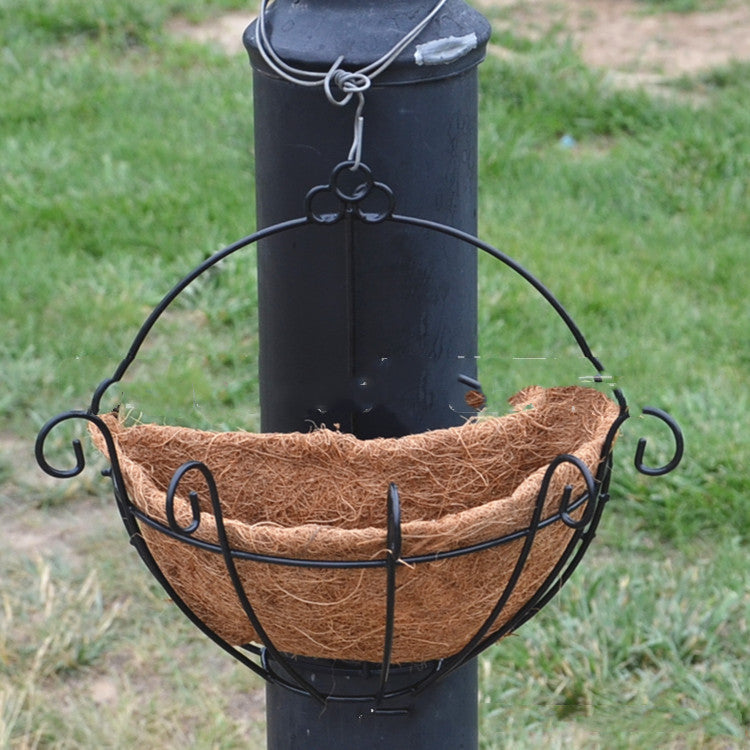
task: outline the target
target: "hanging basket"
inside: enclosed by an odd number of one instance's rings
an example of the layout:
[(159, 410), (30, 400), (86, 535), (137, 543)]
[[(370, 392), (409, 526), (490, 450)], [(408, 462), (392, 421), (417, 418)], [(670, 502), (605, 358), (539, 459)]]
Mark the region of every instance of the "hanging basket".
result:
[[(147, 567), (185, 615), (229, 654), (262, 677), (319, 700), (382, 702), (421, 692), (527, 621), (553, 598), (580, 563), (594, 535), (609, 495), (613, 444), (619, 427), (630, 417), (621, 389), (612, 387), (616, 403), (594, 388), (527, 388), (511, 399), (515, 412), (502, 417), (479, 418), (460, 426), (401, 437), (366, 440), (324, 429), (292, 434), (214, 433), (179, 427), (150, 425), (124, 426), (115, 414), (101, 414), (101, 402), (110, 387), (123, 379), (156, 322), (191, 283), (228, 256), (267, 238), (307, 226), (392, 224), (433, 232), (494, 257), (525, 280), (551, 305), (597, 373), (590, 379), (602, 383), (604, 369), (573, 320), (549, 289), (505, 253), (454, 227), (395, 213), (394, 193), (361, 163), (355, 173), (361, 186), (348, 192), (352, 162), (336, 166), (327, 185), (314, 186), (305, 198), (305, 215), (260, 230), (217, 252), (183, 277), (148, 315), (116, 370), (96, 387), (88, 409), (66, 411), (49, 420), (37, 434), (36, 461), (49, 475), (67, 479), (81, 474), (86, 463), (81, 442), (73, 440), (74, 466), (65, 469), (49, 463), (44, 444), (54, 428), (67, 420), (86, 420), (97, 448), (109, 458), (114, 496), (130, 539)], [(379, 685), (373, 694), (352, 696), (345, 688), (321, 691), (296, 668), (293, 656), (373, 663), (380, 673)], [(661, 467), (645, 464), (646, 438), (638, 441), (634, 466), (651, 477), (669, 473), (681, 462), (684, 446), (679, 426), (665, 411), (647, 406), (642, 411), (665, 423), (674, 437), (674, 456)], [(402, 684), (389, 682), (390, 665), (429, 662), (427, 677), (419, 670)], [(477, 392), (477, 407), (484, 401), (480, 384), (469, 374), (457, 373), (458, 381)]]
[[(161, 525), (190, 529), (193, 539), (208, 546), (186, 544), (144, 522), (139, 525), (148, 547), (168, 581), (200, 619), (232, 645), (260, 641), (241, 606), (221, 554), (216, 552), (217, 530), (205, 481), (198, 472), (186, 474), (169, 510), (165, 498), (174, 473), (188, 461), (201, 461), (214, 475), (228, 539), (245, 592), (262, 626), (278, 650), (305, 656), (378, 662), (384, 653), (385, 579), (383, 568), (366, 566), (387, 556), (386, 492), (390, 481), (397, 484), (401, 501), (401, 555), (397, 569), (392, 662), (435, 661), (460, 651), (489, 617), (517, 562), (548, 465), (561, 454), (573, 454), (596, 476), (610, 430), (620, 414), (619, 406), (595, 389), (578, 387), (544, 389), (531, 386), (510, 399), (515, 411), (507, 416), (481, 419), (461, 426), (397, 438), (366, 440), (324, 429), (290, 434), (211, 433), (188, 428), (151, 425), (123, 426), (114, 414), (102, 417), (111, 432), (129, 497), (141, 512)], [(572, 498), (586, 494), (584, 478), (574, 464), (563, 464), (552, 474), (533, 547), (511, 597), (489, 632), (494, 632), (512, 618), (552, 573), (575, 530), (559, 516), (565, 485), (572, 485)], [(447, 558), (443, 554), (499, 539), (508, 541), (477, 552)], [(294, 561), (363, 563), (363, 567), (305, 566)], [(98, 429), (91, 430), (97, 448), (106, 454), (106, 444)], [(201, 512), (196, 520), (189, 493), (196, 492)], [(587, 500), (569, 515), (578, 520), (586, 513)], [(273, 563), (241, 558), (242, 553), (273, 558)]]

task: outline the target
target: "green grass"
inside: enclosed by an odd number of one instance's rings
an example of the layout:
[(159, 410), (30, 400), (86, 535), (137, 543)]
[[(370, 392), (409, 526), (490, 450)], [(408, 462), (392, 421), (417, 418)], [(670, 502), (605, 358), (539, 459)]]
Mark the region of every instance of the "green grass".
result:
[(545, 610), (517, 635), (505, 640), (483, 663), (483, 697), (488, 709), (483, 716), (485, 736), (499, 738), (486, 744), (488, 748), (541, 746), (542, 737), (576, 737), (575, 747), (707, 747), (719, 736), (728, 747), (739, 747), (747, 737), (748, 713), (746, 697), (750, 682), (746, 659), (750, 601), (748, 571), (735, 568), (738, 557), (744, 553), (733, 539), (720, 551), (698, 546), (690, 560), (664, 554), (663, 548), (646, 545), (635, 535), (620, 549), (627, 554), (612, 558), (593, 551), (587, 569), (561, 593), (559, 608)]
[(107, 522), (99, 525), (90, 538), (79, 540), (80, 552), (100, 561), (95, 569), (70, 559), (29, 563), (4, 561), (3, 580), (13, 580), (14, 598), (6, 598), (0, 629), (0, 747), (104, 748), (159, 747), (236, 748), (263, 747), (264, 722), (258, 694), (259, 681), (233, 667), (232, 661), (214, 648), (208, 648), (204, 638), (166, 600), (163, 593), (131, 555), (120, 554), (125, 549), (120, 528)]
[(639, 0), (643, 3), (644, 8), (651, 12), (665, 12), (688, 13), (699, 11), (714, 10), (722, 7), (726, 4), (726, 0)]
[[(632, 509), (659, 533), (673, 540), (691, 537), (706, 529), (733, 529), (746, 539), (750, 528), (743, 473), (750, 441), (740, 417), (747, 412), (748, 322), (750, 283), (741, 271), (750, 231), (750, 118), (746, 105), (750, 70), (732, 72), (725, 87), (716, 87), (710, 108), (648, 98), (647, 94), (610, 90), (567, 49), (553, 48), (522, 63), (488, 65), (483, 80), (483, 115), (489, 123), (482, 135), (482, 199), (483, 233), (549, 283), (573, 314), (599, 357), (636, 407), (653, 404), (669, 409), (684, 426), (689, 450), (685, 466), (663, 484), (632, 480)], [(572, 376), (586, 373), (573, 361), (569, 338), (550, 310), (525, 304), (528, 293), (519, 285), (500, 287), (486, 263), (483, 318), (484, 353), (491, 362), (496, 353), (557, 358), (553, 378), (565, 365)], [(502, 358), (484, 379), (502, 381), (507, 359)], [(571, 150), (558, 145), (562, 133), (572, 134), (578, 144)], [(552, 322), (551, 334), (538, 333), (542, 319)], [(529, 374), (524, 370), (514, 382), (520, 385)], [(643, 426), (631, 422), (625, 436)]]
[[(186, 270), (225, 244), (253, 229), (254, 197), (251, 175), (252, 112), (249, 67), (193, 46), (170, 43), (168, 39), (123, 51), (116, 45), (74, 37), (63, 50), (56, 45), (10, 42), (0, 74), (6, 105), (3, 109), (3, 226), (2, 253), (5, 279), (14, 279), (4, 292), (5, 329), (0, 351), (11, 387), (0, 396), (0, 416), (20, 431), (36, 406), (62, 390), (82, 406), (82, 396), (115, 365), (147, 311)], [(250, 295), (247, 305), (252, 307), (253, 269), (250, 262), (244, 280), (238, 278), (234, 288)], [(28, 314), (29, 300), (34, 300), (35, 314)], [(204, 342), (214, 333), (204, 331)]]
[[(612, 498), (593, 549), (559, 599), (481, 660), (482, 750), (506, 747), (688, 748), (748, 746), (750, 680), (748, 546), (750, 539), (748, 395), (750, 188), (750, 67), (744, 63), (673, 82), (666, 97), (612, 89), (565, 44), (517, 41), (513, 63), (489, 59), (481, 66), (480, 234), (529, 268), (560, 297), (631, 404), (633, 415), (618, 442)], [(174, 12), (196, 19), (242, 4), (228, 2), (0, 2), (0, 226), (0, 322), (0, 509), (4, 540), (0, 568), (4, 583), (0, 625), (0, 746), (13, 748), (164, 747), (263, 747), (259, 682), (209, 644), (165, 600), (129, 548), (95, 467), (73, 483), (44, 484), (32, 467), (31, 442), (45, 419), (67, 408), (86, 408), (95, 384), (111, 374), (147, 312), (184, 272), (211, 253), (253, 229), (252, 99), (248, 64), (166, 35), (163, 24)], [(107, 396), (145, 419), (203, 426), (258, 428), (254, 252), (248, 250), (200, 280), (158, 325), (129, 379)], [(481, 377), (496, 412), (513, 391), (531, 382), (568, 383), (591, 373), (560, 320), (528, 287), (486, 258), (481, 259)], [(664, 429), (637, 415), (645, 404), (666, 408), (682, 423), (687, 452), (680, 470), (661, 480), (643, 479), (630, 466), (638, 437), (649, 437), (649, 461), (670, 448)], [(67, 436), (55, 434), (55, 450), (69, 462)]]
[(94, 3), (83, 0), (3, 0), (0, 9), (3, 13), (2, 42), (20, 38), (24, 41), (67, 44), (72, 39), (78, 41), (82, 38), (93, 39), (108, 45), (131, 47), (158, 40), (165, 21), (174, 15), (180, 15), (192, 21), (200, 21), (224, 10), (247, 9), (249, 4), (230, 0), (172, 0), (162, 3), (153, 3), (146, 0), (123, 0), (117, 3), (107, 1)]

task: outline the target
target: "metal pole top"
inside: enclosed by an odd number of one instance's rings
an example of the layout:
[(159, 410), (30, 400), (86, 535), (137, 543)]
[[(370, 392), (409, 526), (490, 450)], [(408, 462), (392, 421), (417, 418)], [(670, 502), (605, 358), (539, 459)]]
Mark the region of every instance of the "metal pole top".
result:
[[(327, 71), (339, 57), (344, 56), (343, 69), (354, 70), (370, 64), (390, 49), (435, 8), (438, 0), (277, 0), (266, 9), (267, 31), (274, 50), (286, 63), (315, 71)], [(447, 0), (427, 26), (412, 43), (407, 46), (377, 80), (377, 84), (402, 84), (456, 75), (478, 65), (484, 57), (491, 30), (489, 23), (480, 13), (461, 0)], [(270, 73), (258, 52), (255, 34), (257, 20), (245, 31), (244, 42), (254, 68)]]

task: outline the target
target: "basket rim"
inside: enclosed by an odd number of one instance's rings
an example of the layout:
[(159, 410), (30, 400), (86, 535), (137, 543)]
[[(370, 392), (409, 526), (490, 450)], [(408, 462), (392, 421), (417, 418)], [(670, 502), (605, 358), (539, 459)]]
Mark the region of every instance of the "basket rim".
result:
[[(477, 505), (448, 512), (433, 519), (415, 519), (404, 521), (401, 527), (407, 549), (402, 560), (417, 564), (480, 551), (522, 538), (528, 531), (527, 513), (533, 505), (526, 500), (538, 497), (550, 465), (556, 459), (550, 459), (514, 483), (509, 492)], [(239, 558), (279, 564), (293, 564), (301, 560), (305, 565), (324, 567), (333, 562), (353, 567), (382, 566), (386, 539), (385, 525), (368, 525), (348, 528), (322, 523), (303, 522), (291, 525), (265, 520), (253, 522), (227, 516), (222, 522), (233, 538), (232, 550)], [(179, 481), (169, 490), (167, 504), (173, 503), (171, 511), (165, 507), (165, 490), (160, 488), (150, 472), (126, 453), (121, 444), (122, 437), (144, 431), (179, 431), (214, 441), (233, 434), (149, 424), (124, 427), (116, 415), (105, 415), (104, 421), (110, 432), (124, 476), (142, 484), (140, 494), (127, 491), (133, 511), (140, 520), (161, 531), (212, 551), (221, 550), (216, 543), (215, 517), (209, 510), (197, 510), (189, 496), (178, 488)], [(536, 387), (526, 388), (516, 396), (527, 396), (536, 392), (557, 395), (564, 391), (588, 392), (589, 405), (598, 404), (599, 423), (567, 452), (557, 455), (575, 466), (565, 470), (569, 483), (577, 485), (575, 499), (562, 500), (557, 510), (546, 505), (542, 528), (564, 520), (584, 506), (596, 491), (589, 488), (600, 482), (613, 439), (612, 434), (622, 417), (618, 405), (598, 390), (579, 386), (567, 386), (562, 388), (543, 389)], [(517, 410), (501, 417), (490, 417), (474, 423), (420, 434), (426, 441), (447, 432), (460, 444), (462, 430), (475, 429), (496, 433), (498, 421), (507, 420), (529, 420), (533, 410)], [(312, 539), (335, 548), (351, 550), (351, 554), (334, 561), (319, 552), (304, 554), (274, 554), (270, 547), (278, 547), (280, 542), (287, 548), (304, 550)], [(397, 447), (404, 438), (378, 438), (366, 442), (347, 434), (328, 432), (337, 441), (377, 444), (375, 448)], [(302, 440), (318, 432), (309, 434), (242, 433), (243, 438), (255, 443), (267, 437)], [(476, 527), (481, 520), (489, 533), (479, 538)], [(383, 499), (390, 479), (398, 483), (397, 477), (383, 477)], [(563, 481), (555, 476), (555, 492), (563, 493)], [(92, 430), (95, 443), (102, 449), (104, 441)], [(513, 397), (518, 404), (526, 403), (526, 399)], [(237, 543), (237, 535), (251, 543)], [(522, 517), (508, 517), (509, 510)]]
[[(387, 548), (382, 551), (384, 556), (374, 559), (360, 560), (316, 559), (300, 557), (296, 558), (252, 552), (231, 547), (231, 555), (238, 560), (295, 567), (314, 568), (374, 568), (388, 566)], [(411, 566), (453, 558), (483, 551), (525, 538), (530, 532), (530, 526), (508, 534), (482, 542), (453, 549), (419, 555), (399, 556), (399, 563)], [(158, 521), (136, 507), (132, 511), (137, 518), (155, 530), (172, 538), (200, 549), (220, 555), (224, 554), (219, 544), (196, 538), (182, 530), (176, 530)], [(565, 513), (573, 513), (590, 502), (591, 494), (587, 491), (568, 504), (566, 512), (560, 511), (541, 520), (533, 529), (540, 530), (559, 522), (565, 523)], [(596, 485), (600, 485), (600, 479), (594, 478)]]

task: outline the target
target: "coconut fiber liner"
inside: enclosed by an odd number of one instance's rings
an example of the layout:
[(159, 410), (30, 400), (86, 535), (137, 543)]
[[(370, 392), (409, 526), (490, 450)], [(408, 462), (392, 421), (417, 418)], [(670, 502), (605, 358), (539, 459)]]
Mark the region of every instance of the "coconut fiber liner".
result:
[[(166, 525), (166, 492), (175, 471), (186, 461), (201, 461), (209, 467), (216, 481), (229, 543), (233, 549), (294, 559), (363, 561), (386, 558), (387, 496), (389, 482), (397, 483), (401, 504), (402, 559), (456, 549), (498, 538), (528, 528), (547, 465), (562, 453), (574, 454), (596, 475), (604, 442), (619, 413), (618, 406), (596, 389), (577, 387), (543, 389), (534, 385), (509, 399), (515, 410), (506, 416), (482, 418), (460, 426), (401, 437), (365, 440), (323, 428), (306, 433), (214, 433), (187, 428), (146, 424), (124, 427), (115, 414), (102, 416), (111, 431), (129, 498), (142, 512)], [(386, 612), (386, 566), (366, 568), (308, 568), (236, 559), (236, 565), (248, 597), (264, 629), (279, 650), (304, 656), (378, 662), (382, 659)], [(501, 596), (524, 544), (524, 537), (486, 550), (437, 561), (398, 564), (397, 572), (392, 662), (399, 663), (441, 659), (459, 651), (481, 626)], [(141, 522), (141, 532), (166, 578), (197, 616), (227, 641), (238, 645), (260, 641), (239, 604), (221, 555), (174, 539)], [(524, 605), (553, 569), (575, 531), (559, 520), (539, 530), (517, 587), (489, 633), (496, 631)], [(201, 517), (194, 538), (217, 544), (216, 526), (205, 479), (195, 470), (182, 479), (174, 503), (175, 518), (184, 529), (193, 521), (188, 493), (193, 489), (200, 497)], [(573, 485), (573, 499), (586, 492), (580, 472), (569, 463), (561, 463), (553, 474), (541, 519), (557, 514), (565, 484)], [(98, 430), (91, 430), (96, 445), (106, 456), (106, 445)], [(580, 519), (583, 506), (570, 515)]]

